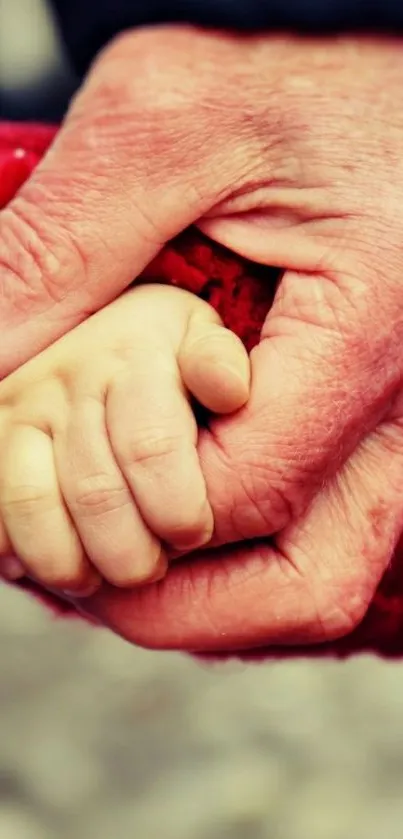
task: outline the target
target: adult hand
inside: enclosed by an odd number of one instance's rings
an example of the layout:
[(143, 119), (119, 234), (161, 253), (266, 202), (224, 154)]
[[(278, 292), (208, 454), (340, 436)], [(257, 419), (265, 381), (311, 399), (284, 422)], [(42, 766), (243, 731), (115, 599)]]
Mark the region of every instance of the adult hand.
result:
[[(261, 536), (261, 545), (228, 550), (177, 565), (162, 585), (130, 596), (108, 591), (87, 606), (130, 639), (146, 644), (204, 649), (321, 640), (348, 632), (360, 618), (391, 555), (402, 526), (403, 443), (401, 437), (401, 301), (403, 172), (403, 61), (401, 43), (352, 38), (316, 42), (277, 37), (235, 38), (178, 28), (160, 28), (123, 36), (100, 57), (71, 110), (52, 151), (1, 218), (0, 264), (2, 335), (0, 374), (8, 371), (118, 294), (168, 239), (194, 220), (214, 238), (256, 260), (288, 268), (253, 359), (253, 393), (249, 407), (234, 420), (217, 423), (199, 441), (217, 524), (216, 544)], [(263, 539), (276, 533), (270, 547)]]
[[(130, 594), (106, 590), (87, 604), (87, 609), (132, 641), (151, 646), (210, 650), (325, 641), (348, 633), (359, 623), (394, 552), (403, 524), (402, 280), (403, 258), (403, 55), (401, 42), (348, 38), (317, 42), (273, 37), (240, 40), (169, 30), (140, 36), (136, 47), (150, 45), (138, 67), (144, 91), (136, 93), (148, 118), (139, 128), (126, 166), (146, 166), (150, 193), (143, 198), (142, 230), (153, 227), (152, 247), (175, 230), (160, 219), (174, 220), (179, 198), (210, 236), (253, 259), (286, 268), (273, 309), (266, 320), (260, 344), (253, 353), (253, 393), (248, 407), (234, 419), (215, 422), (200, 438), (200, 450), (217, 524), (215, 544), (239, 541), (244, 544), (189, 558), (173, 567), (164, 582)], [(126, 105), (119, 110), (119, 153), (130, 146), (125, 126), (132, 111), (132, 85), (128, 88)], [(129, 215), (132, 180), (128, 179), (126, 208)], [(132, 259), (140, 250), (136, 234)], [(132, 47), (130, 39), (117, 46)], [(244, 543), (258, 536), (260, 543)]]

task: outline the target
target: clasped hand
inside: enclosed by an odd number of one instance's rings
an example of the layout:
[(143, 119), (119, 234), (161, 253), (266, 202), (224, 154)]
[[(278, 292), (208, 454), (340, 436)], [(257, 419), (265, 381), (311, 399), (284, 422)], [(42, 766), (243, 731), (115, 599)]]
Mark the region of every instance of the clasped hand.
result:
[(208, 650), (316, 642), (348, 634), (361, 620), (399, 539), (403, 523), (402, 275), (403, 267), (403, 55), (401, 41), (353, 37), (315, 40), (272, 36), (239, 38), (176, 27), (163, 27), (127, 34), (112, 44), (96, 61), (50, 153), (0, 219), (0, 277), (2, 300), (1, 371), (5, 374), (120, 293), (169, 239), (193, 222), (215, 240), (256, 261), (285, 269), (275, 300), (251, 359), (252, 387), (249, 404), (235, 417), (217, 419), (199, 437), (199, 453), (215, 520), (214, 547), (172, 566), (165, 580), (135, 593), (106, 588), (85, 602), (84, 608), (134, 642), (152, 646)]

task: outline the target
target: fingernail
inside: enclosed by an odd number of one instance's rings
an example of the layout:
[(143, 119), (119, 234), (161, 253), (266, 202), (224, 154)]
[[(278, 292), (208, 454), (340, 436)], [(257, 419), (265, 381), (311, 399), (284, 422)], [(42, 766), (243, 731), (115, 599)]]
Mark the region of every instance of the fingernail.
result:
[(249, 391), (250, 383), (250, 370), (248, 361), (242, 358), (246, 363), (243, 365), (244, 369), (241, 369), (241, 364), (235, 364), (223, 362), (222, 361), (218, 362), (218, 366), (225, 371), (226, 375), (231, 375), (236, 383), (241, 385), (246, 391)]
[(167, 572), (168, 567), (168, 563), (167, 556), (163, 549), (160, 554), (156, 565), (153, 574), (145, 580), (145, 584), (150, 584), (155, 583), (163, 579)]
[(185, 539), (182, 541), (178, 540), (174, 546), (174, 554), (173, 558), (177, 558), (179, 555), (182, 556), (202, 548), (208, 545), (212, 538), (214, 529), (213, 527), (207, 527), (199, 536), (191, 538)]
[[(211, 541), (214, 531), (214, 522), (213, 513), (209, 502), (206, 498), (200, 513), (200, 521), (203, 522), (203, 529), (200, 529), (199, 532), (192, 535), (187, 535), (182, 538), (177, 538), (172, 545), (176, 557), (178, 553), (181, 555), (192, 552), (207, 545)], [(172, 556), (171, 550), (169, 555)]]
[(0, 575), (5, 579), (9, 581), (16, 581), (20, 579), (26, 575), (26, 572), (24, 566), (18, 558), (14, 556), (6, 556), (0, 560)]
[(99, 589), (102, 582), (100, 578), (95, 579), (86, 586), (81, 587), (74, 590), (63, 590), (63, 594), (67, 597), (77, 599), (82, 599), (87, 598), (91, 596)]

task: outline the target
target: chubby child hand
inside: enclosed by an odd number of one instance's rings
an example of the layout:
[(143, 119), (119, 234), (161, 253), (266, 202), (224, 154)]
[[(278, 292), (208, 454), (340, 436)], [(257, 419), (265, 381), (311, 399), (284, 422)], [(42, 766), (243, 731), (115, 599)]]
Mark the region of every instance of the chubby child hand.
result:
[(103, 579), (121, 588), (161, 579), (167, 568), (165, 545), (178, 552), (194, 550), (211, 540), (214, 524), (196, 448), (198, 432), (191, 397), (213, 413), (230, 413), (240, 408), (248, 399), (250, 374), (249, 359), (241, 341), (222, 325), (220, 318), (208, 304), (188, 292), (160, 285), (136, 286), (0, 383), (0, 574), (8, 580), (27, 575), (52, 590), (85, 596), (97, 589)]

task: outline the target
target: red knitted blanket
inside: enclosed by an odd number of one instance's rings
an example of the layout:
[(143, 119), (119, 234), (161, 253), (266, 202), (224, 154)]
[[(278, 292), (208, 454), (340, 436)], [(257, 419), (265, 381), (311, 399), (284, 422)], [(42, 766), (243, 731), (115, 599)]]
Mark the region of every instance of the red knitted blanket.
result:
[[(275, 271), (252, 264), (213, 244), (195, 231), (188, 231), (164, 249), (142, 275), (145, 279), (178, 285), (204, 297), (219, 311), (226, 324), (242, 338), (249, 350), (257, 342), (261, 326), (273, 299), (277, 276)], [(381, 583), (365, 618), (359, 628), (347, 638), (336, 643), (298, 651), (306, 654), (321, 655), (329, 654), (342, 656), (361, 651), (372, 651), (392, 657), (403, 655), (403, 548), (397, 551), (395, 558)], [(21, 125), (0, 122), (0, 209), (5, 206), (28, 176), (46, 150), (54, 137), (55, 129), (47, 126)], [(61, 601), (53, 600), (30, 584), (29, 589), (54, 607), (61, 614), (74, 614), (74, 608)], [(278, 655), (295, 654), (296, 650), (287, 652), (282, 649)]]

